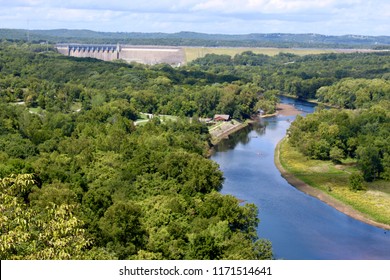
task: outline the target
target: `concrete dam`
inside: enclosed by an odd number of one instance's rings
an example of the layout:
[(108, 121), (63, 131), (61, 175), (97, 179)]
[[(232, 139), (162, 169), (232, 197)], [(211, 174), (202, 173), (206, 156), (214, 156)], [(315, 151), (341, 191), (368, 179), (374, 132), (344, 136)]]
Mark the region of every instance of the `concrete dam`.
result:
[(183, 48), (176, 47), (154, 46), (145, 46), (123, 45), (118, 44), (116, 45), (73, 44), (57, 44), (56, 47), (57, 51), (63, 55), (75, 57), (85, 57), (94, 58), (106, 61), (121, 60), (128, 62), (134, 62), (151, 65), (165, 63), (174, 66), (179, 66), (185, 64), (185, 54)]

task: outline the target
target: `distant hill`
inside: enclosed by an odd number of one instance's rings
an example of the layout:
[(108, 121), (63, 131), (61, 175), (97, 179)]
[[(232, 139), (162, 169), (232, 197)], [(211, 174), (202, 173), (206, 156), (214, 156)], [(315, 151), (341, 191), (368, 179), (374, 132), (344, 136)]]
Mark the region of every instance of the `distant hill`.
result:
[(115, 32), (99, 32), (88, 30), (73, 30), (65, 29), (43, 30), (5, 29), (0, 29), (0, 39), (15, 40), (27, 40), (36, 42), (43, 41), (48, 41), (51, 43), (95, 43), (99, 44), (108, 43), (116, 43), (142, 45), (170, 45), (177, 46), (234, 47), (300, 47), (304, 48), (308, 47), (333, 48), (369, 48), (386, 49), (390, 48), (390, 36), (368, 36), (354, 35), (332, 36), (317, 34), (289, 34), (281, 33), (259, 34), (256, 33), (243, 35), (209, 34), (190, 32), (166, 33)]

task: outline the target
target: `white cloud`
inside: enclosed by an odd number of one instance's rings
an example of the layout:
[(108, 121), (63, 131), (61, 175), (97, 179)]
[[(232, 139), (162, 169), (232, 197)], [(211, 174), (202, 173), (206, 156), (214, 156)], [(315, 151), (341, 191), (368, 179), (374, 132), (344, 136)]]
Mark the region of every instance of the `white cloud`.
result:
[(390, 35), (390, 5), (388, 0), (222, 0), (162, 0), (158, 1), (144, 0), (125, 1), (121, 0), (74, 0), (60, 1), (38, 0), (0, 0), (0, 27), (15, 28), (25, 28), (28, 20), (30, 29), (74, 28), (107, 31), (176, 32), (184, 30), (212, 33), (236, 33), (281, 32), (337, 34), (366, 34), (371, 35), (380, 34)]
[(193, 10), (198, 11), (211, 11), (227, 13), (240, 13), (244, 12), (253, 13), (259, 12), (260, 13), (286, 13), (310, 10), (319, 9), (330, 8), (334, 5), (340, 1), (333, 0), (312, 1), (298, 0), (247, 0), (243, 1), (237, 0), (206, 0), (208, 1), (203, 1), (197, 4), (193, 7)]

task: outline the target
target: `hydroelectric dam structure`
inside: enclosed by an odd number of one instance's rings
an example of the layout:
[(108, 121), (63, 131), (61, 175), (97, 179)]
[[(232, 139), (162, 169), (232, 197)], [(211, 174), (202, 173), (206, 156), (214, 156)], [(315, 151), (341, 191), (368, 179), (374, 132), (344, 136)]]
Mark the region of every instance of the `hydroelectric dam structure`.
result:
[(82, 58), (94, 58), (105, 61), (122, 60), (129, 63), (134, 62), (151, 65), (165, 63), (174, 66), (179, 66), (185, 64), (185, 54), (183, 48), (178, 47), (158, 46), (140, 46), (116, 44), (117, 45), (109, 44), (65, 44), (57, 44), (56, 47), (57, 51), (63, 55)]

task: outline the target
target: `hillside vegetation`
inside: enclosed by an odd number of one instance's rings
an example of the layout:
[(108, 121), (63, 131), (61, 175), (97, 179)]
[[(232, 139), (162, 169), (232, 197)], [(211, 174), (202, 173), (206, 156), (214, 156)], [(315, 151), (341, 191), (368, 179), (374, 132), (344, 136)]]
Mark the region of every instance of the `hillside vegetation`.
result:
[[(388, 53), (351, 54), (329, 54), (300, 56), (286, 53), (270, 56), (248, 52), (233, 56), (211, 54), (195, 60), (185, 67), (173, 68), (167, 65), (151, 66), (66, 57), (60, 55), (47, 46), (3, 41), (0, 45), (0, 149), (1, 259), (269, 259), (273, 257), (271, 242), (257, 238), (257, 230), (261, 217), (257, 217), (257, 207), (252, 204), (243, 204), (235, 197), (219, 193), (224, 177), (218, 166), (207, 158), (211, 144), (207, 125), (198, 121), (198, 117), (211, 117), (215, 114), (228, 114), (234, 118), (242, 120), (249, 118), (260, 109), (268, 113), (274, 112), (280, 93), (302, 98), (316, 98), (317, 89), (324, 101), (332, 102), (333, 89), (351, 80), (360, 83), (373, 80), (373, 84), (363, 88), (370, 90), (388, 84), (390, 57)], [(388, 158), (388, 109), (386, 100), (380, 91), (369, 97), (371, 103), (356, 113), (339, 112), (341, 118), (348, 118), (349, 122), (342, 124), (335, 113), (324, 120), (329, 122), (330, 127), (324, 126), (324, 131), (330, 131), (329, 150), (318, 155), (337, 159), (333, 145), (342, 151), (340, 159), (355, 154), (362, 167), (371, 160), (376, 161), (375, 169), (367, 173), (367, 180), (386, 179)], [(157, 117), (141, 125), (134, 124), (147, 114), (176, 116), (163, 121)], [(372, 147), (358, 148), (372, 142)], [(379, 105), (373, 101), (380, 97)]]
[[(210, 137), (206, 124), (187, 118), (226, 110), (240, 117), (249, 116), (255, 109), (259, 89), (255, 85), (229, 82), (240, 78), (221, 74), (211, 74), (204, 71), (187, 69), (174, 69), (166, 65), (151, 67), (121, 63), (109, 63), (91, 59), (67, 58), (33, 45), (2, 42), (0, 46), (0, 155), (1, 259), (272, 259), (271, 243), (257, 238), (258, 215), (254, 204), (241, 204), (235, 197), (218, 193), (223, 184), (223, 175), (216, 164), (207, 158), (210, 147)], [(172, 114), (178, 116), (172, 121), (154, 118), (142, 126), (135, 126), (135, 122), (140, 116), (140, 112)]]

